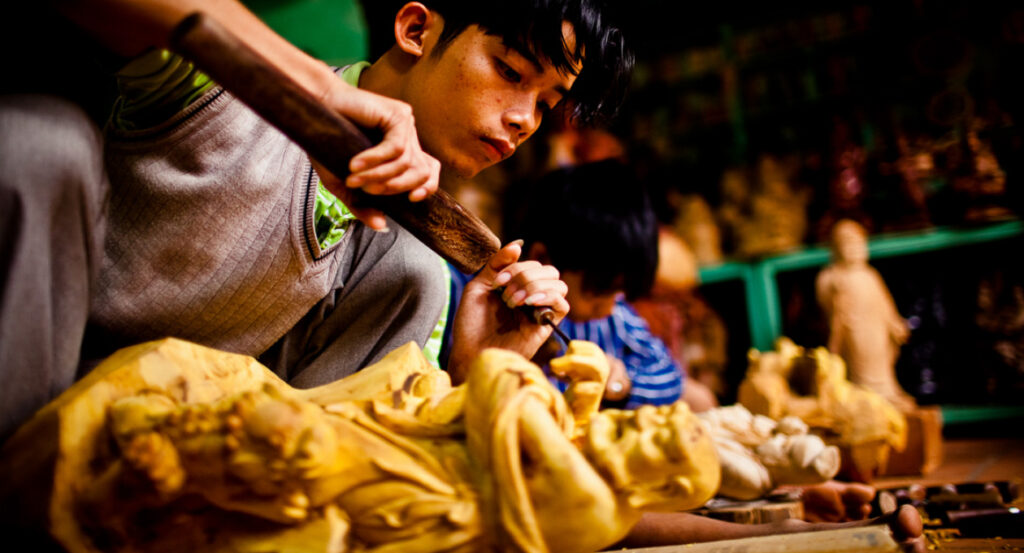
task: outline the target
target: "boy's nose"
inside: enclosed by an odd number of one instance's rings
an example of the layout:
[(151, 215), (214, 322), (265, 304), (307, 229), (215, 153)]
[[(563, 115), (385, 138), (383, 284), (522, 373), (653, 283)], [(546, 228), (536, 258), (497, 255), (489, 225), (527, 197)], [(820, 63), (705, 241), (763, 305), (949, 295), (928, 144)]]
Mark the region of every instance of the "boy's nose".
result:
[(532, 109), (518, 106), (506, 110), (504, 114), (505, 124), (512, 129), (519, 143), (533, 134), (539, 124), (538, 118)]

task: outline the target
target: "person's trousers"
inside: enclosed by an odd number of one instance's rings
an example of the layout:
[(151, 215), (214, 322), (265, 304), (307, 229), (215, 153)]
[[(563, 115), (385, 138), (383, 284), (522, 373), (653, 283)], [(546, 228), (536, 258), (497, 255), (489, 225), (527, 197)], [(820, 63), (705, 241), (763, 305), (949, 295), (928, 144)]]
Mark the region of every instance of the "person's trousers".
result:
[(351, 226), (343, 240), (342, 258), (333, 290), (319, 302), (283, 337), (257, 359), (292, 385), (303, 389), (325, 384), (349, 375), (379, 360), (394, 349), (412, 341), (423, 347), (447, 306), (448, 282), (443, 260), (395, 222), (388, 219), (389, 232), (376, 232), (361, 224)]
[[(109, 354), (102, 344), (87, 344), (83, 360), (83, 339), (99, 336), (115, 345), (124, 341), (88, 324), (91, 290), (98, 285), (105, 228), (106, 197), (110, 189), (104, 168), (101, 134), (86, 114), (69, 102), (44, 96), (0, 96), (0, 443), (36, 411), (67, 388), (85, 371), (97, 364), (96, 354)], [(312, 387), (347, 376), (412, 340), (422, 348), (446, 306), (448, 284), (441, 259), (393, 221), (391, 233), (376, 233), (359, 224), (352, 225), (339, 252), (342, 257), (332, 291), (308, 311), (307, 315), (266, 352), (248, 352), (295, 387)]]
[(103, 209), (108, 186), (104, 170), (100, 132), (85, 113), (69, 102), (46, 96), (0, 96), (0, 376), (0, 441), (38, 409), (74, 382), (78, 366), (79, 354), (89, 310), (90, 289), (98, 277), (104, 225)]

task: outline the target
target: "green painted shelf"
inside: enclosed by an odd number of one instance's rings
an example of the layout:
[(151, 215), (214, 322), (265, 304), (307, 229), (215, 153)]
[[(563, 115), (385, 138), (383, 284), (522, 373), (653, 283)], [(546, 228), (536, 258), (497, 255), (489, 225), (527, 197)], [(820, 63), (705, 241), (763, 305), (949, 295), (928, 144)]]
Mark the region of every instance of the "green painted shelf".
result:
[[(743, 281), (747, 299), (747, 311), (752, 347), (768, 351), (782, 332), (780, 300), (775, 276), (783, 272), (825, 266), (830, 260), (830, 251), (826, 246), (818, 245), (749, 261), (734, 261), (700, 268), (699, 274), (701, 285), (737, 280)], [(870, 259), (909, 255), (1024, 236), (1024, 221), (1016, 219), (982, 226), (966, 227), (940, 227), (919, 231), (876, 235), (869, 240)]]
[(1003, 420), (1024, 419), (1024, 405), (954, 405), (950, 404), (941, 406), (944, 425), (965, 424), (984, 421)]
[[(701, 285), (739, 280), (743, 283), (747, 302), (747, 313), (752, 347), (764, 351), (772, 349), (775, 340), (783, 335), (781, 305), (776, 278), (782, 272), (819, 267), (827, 264), (831, 258), (830, 250), (821, 244), (789, 252), (749, 261), (734, 261), (701, 268), (699, 272)], [(920, 253), (1014, 238), (1024, 236), (1024, 220), (1011, 220), (980, 226), (940, 227), (919, 231), (876, 235), (869, 240), (870, 259), (912, 255)], [(950, 405), (942, 407), (945, 424), (958, 424), (989, 420), (1008, 419), (1024, 417), (1024, 406), (965, 406)]]

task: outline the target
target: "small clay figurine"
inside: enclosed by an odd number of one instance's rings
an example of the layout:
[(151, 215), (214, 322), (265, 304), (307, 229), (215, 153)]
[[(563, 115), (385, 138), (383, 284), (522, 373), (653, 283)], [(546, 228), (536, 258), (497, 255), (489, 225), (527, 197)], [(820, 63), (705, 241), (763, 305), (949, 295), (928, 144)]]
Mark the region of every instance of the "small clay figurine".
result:
[(816, 283), (817, 299), (825, 314), (829, 327), (828, 349), (846, 361), (850, 381), (877, 392), (905, 412), (913, 409), (917, 403), (899, 385), (895, 376), (895, 363), (901, 346), (908, 338), (909, 330), (905, 320), (898, 313), (892, 298), (880, 274), (868, 264), (867, 232), (859, 223), (846, 219), (838, 221), (832, 231), (833, 262), (819, 273)]

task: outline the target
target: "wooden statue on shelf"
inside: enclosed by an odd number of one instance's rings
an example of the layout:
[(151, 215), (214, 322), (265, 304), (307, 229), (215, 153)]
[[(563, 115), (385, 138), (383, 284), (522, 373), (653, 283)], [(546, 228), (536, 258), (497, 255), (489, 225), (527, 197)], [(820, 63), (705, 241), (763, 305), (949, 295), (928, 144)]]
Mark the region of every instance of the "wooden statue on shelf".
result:
[(170, 339), (123, 349), (38, 413), (0, 450), (0, 504), (7, 523), (45, 528), (68, 551), (318, 552), (373, 551), (594, 551), (620, 540), (646, 510), (680, 510), (702, 505), (718, 488), (719, 467), (709, 435), (684, 403), (629, 411), (597, 411), (608, 370), (604, 354), (594, 343), (575, 341), (551, 369), (573, 382), (563, 398), (537, 367), (514, 352), (487, 349), (474, 361), (467, 383), (453, 388), (445, 372), (432, 368), (414, 343), (398, 349), (377, 364), (341, 381), (309, 390), (294, 390), (252, 359)]
[(904, 413), (916, 408), (916, 401), (901, 388), (896, 379), (895, 364), (901, 346), (909, 336), (909, 329), (905, 320), (899, 315), (889, 291), (880, 274), (868, 264), (867, 232), (859, 223), (851, 220), (841, 220), (833, 227), (832, 236), (833, 262), (820, 272), (816, 281), (816, 294), (829, 326), (828, 349), (846, 361), (850, 381), (879, 393)]
[(723, 200), (717, 211), (718, 218), (731, 241), (734, 254), (740, 257), (758, 257), (791, 250), (803, 244), (807, 228), (807, 218), (806, 209), (810, 199), (806, 190), (799, 189), (793, 182), (795, 170), (793, 162), (765, 154), (758, 159), (756, 187), (751, 187), (743, 170), (734, 168), (726, 170), (722, 177), (721, 185)]
[(929, 145), (911, 141), (906, 135), (900, 134), (897, 138), (899, 156), (895, 163), (895, 169), (900, 178), (900, 192), (898, 206), (899, 213), (895, 220), (887, 222), (884, 228), (896, 231), (928, 227), (932, 225), (928, 206), (930, 182), (935, 178), (936, 170), (934, 156)]
[(965, 132), (965, 144), (958, 144), (961, 160), (953, 179), (953, 186), (965, 203), (964, 220), (968, 222), (980, 222), (1004, 220), (1013, 217), (1013, 213), (1006, 205), (1006, 176), (989, 144), (978, 135), (983, 123), (975, 119)]
[(702, 195), (690, 193), (686, 194), (673, 190), (668, 193), (668, 201), (674, 207), (676, 215), (671, 228), (681, 237), (692, 252), (698, 265), (703, 266), (721, 263), (723, 259), (721, 232), (715, 219), (713, 210), (707, 200)]

